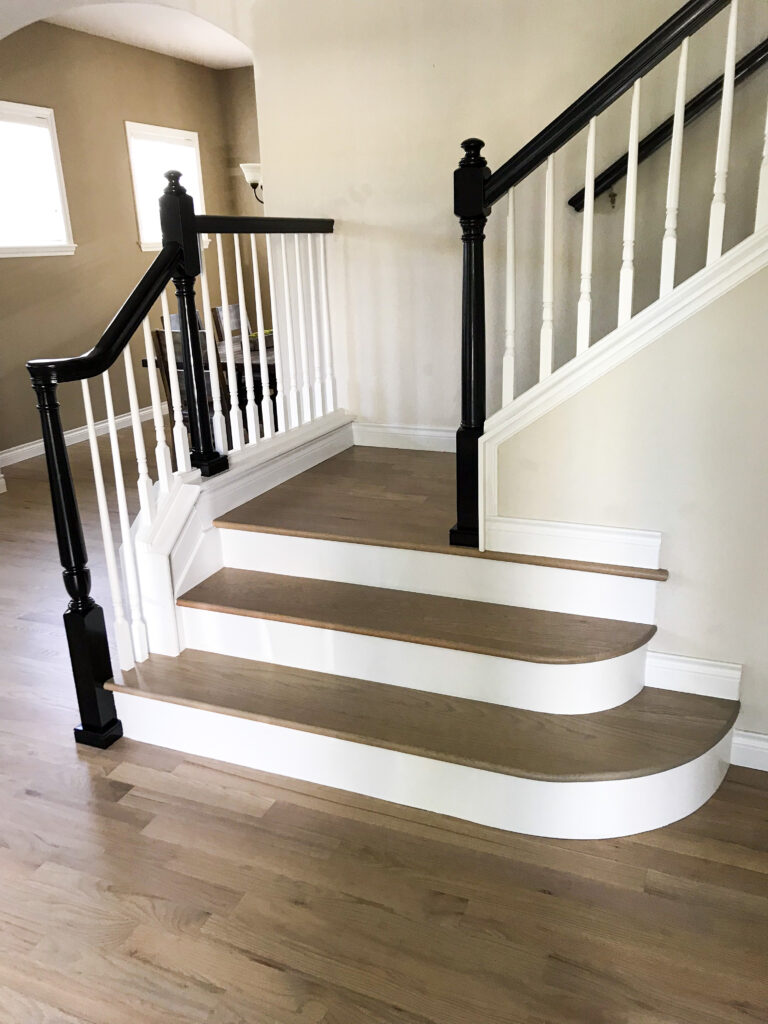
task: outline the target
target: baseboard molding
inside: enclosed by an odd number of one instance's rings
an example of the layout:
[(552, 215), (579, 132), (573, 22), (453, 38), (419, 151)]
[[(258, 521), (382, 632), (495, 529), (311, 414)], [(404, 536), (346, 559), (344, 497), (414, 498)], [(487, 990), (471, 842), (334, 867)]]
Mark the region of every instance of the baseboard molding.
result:
[(768, 771), (768, 734), (750, 732), (737, 729), (734, 733), (731, 754), (731, 764), (763, 771)]
[(496, 516), (490, 516), (485, 519), (484, 549), (494, 551), (649, 568), (659, 568), (661, 534), (653, 531)]
[[(0, 451), (0, 467), (12, 465), (44, 454), (44, 445), (41, 439), (19, 445)], [(69, 446), (86, 441), (88, 437), (87, 426), (83, 426), (64, 431), (65, 444)], [(117, 429), (123, 429), (131, 425), (131, 417), (130, 413), (119, 414), (115, 419)], [(95, 423), (95, 430), (97, 435), (105, 435), (109, 430), (108, 420), (104, 419)], [(151, 405), (141, 409), (139, 413), (141, 422), (151, 419), (153, 415)], [(167, 403), (162, 403), (162, 410), (164, 415), (168, 414)], [(0, 493), (4, 489), (0, 483)], [(0, 482), (3, 476), (0, 472)]]
[(353, 427), (355, 445), (416, 450), (454, 452), (456, 445), (456, 431), (452, 428), (425, 427), (356, 422)]
[(649, 651), (647, 655), (645, 684), (650, 687), (735, 700), (739, 699), (742, 669), (741, 665)]

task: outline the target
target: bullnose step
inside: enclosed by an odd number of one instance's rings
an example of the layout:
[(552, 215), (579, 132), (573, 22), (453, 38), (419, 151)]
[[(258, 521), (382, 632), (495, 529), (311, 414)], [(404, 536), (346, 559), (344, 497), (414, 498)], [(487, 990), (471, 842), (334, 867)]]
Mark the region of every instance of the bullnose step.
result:
[(655, 625), (584, 616), (345, 583), (236, 569), (223, 568), (184, 594), (176, 601), (182, 607), (285, 622), (527, 662), (556, 665), (579, 665), (622, 657), (646, 645), (656, 632)]

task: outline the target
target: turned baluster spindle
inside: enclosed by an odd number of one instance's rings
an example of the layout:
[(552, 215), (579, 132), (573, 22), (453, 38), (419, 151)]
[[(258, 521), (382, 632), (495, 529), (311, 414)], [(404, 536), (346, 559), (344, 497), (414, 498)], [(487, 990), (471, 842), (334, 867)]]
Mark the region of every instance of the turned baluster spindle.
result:
[(678, 68), (667, 190), (665, 224), (662, 246), (660, 281), (660, 297), (669, 294), (674, 288), (677, 242), (677, 229), (684, 129), (685, 121), (685, 101), (689, 40), (685, 39), (681, 46)]
[(516, 304), (515, 283), (515, 243), (514, 188), (509, 189), (507, 204), (506, 233), (505, 294), (505, 344), (502, 367), (502, 405), (508, 405), (514, 397), (515, 348)]
[(323, 382), (325, 399), (324, 404), (325, 412), (330, 413), (337, 408), (336, 380), (334, 371), (328, 279), (326, 260), (326, 250), (325, 235), (321, 235), (319, 243), (319, 287), (321, 311), (324, 375)]
[(172, 472), (171, 454), (166, 439), (164, 419), (159, 387), (156, 359), (153, 344), (149, 319), (145, 318), (142, 324), (148, 373), (153, 421), (156, 441), (155, 448), (155, 458), (159, 485), (161, 494), (166, 494), (169, 489)]
[(187, 431), (184, 423), (181, 394), (178, 375), (178, 361), (171, 326), (171, 315), (167, 295), (164, 289), (161, 295), (161, 303), (163, 326), (163, 332), (166, 349), (166, 359), (168, 370), (168, 377), (171, 395), (172, 432), (177, 471), (184, 472), (191, 470), (191, 464)]
[(313, 403), (316, 416), (321, 416), (324, 411), (324, 403), (321, 361), (320, 317), (318, 300), (317, 275), (315, 260), (315, 252), (314, 235), (309, 232), (306, 236), (310, 300), (313, 366)]
[(264, 438), (272, 437), (275, 431), (272, 403), (270, 399), (270, 378), (261, 289), (258, 254), (255, 234), (250, 234), (250, 241), (257, 329), (259, 366), (261, 385), (261, 400), (260, 404)]
[(203, 306), (203, 321), (205, 330), (207, 359), (208, 364), (212, 407), (213, 405), (212, 422), (213, 438), (216, 449), (220, 452), (227, 452), (228, 446), (226, 420), (223, 410), (218, 368), (218, 360), (210, 294), (204, 248), (199, 238), (201, 298)]
[(722, 255), (725, 223), (727, 179), (729, 164), (734, 94), (738, 14), (738, 0), (732, 0), (728, 23), (722, 96), (716, 156), (713, 197), (710, 212), (709, 229), (706, 262), (708, 266)]
[(553, 367), (554, 345), (554, 155), (550, 155), (546, 164), (543, 270), (542, 301), (542, 324), (540, 332), (540, 352), (539, 381), (543, 380), (551, 374)]
[(254, 444), (258, 442), (260, 434), (258, 412), (255, 397), (254, 381), (249, 334), (249, 325), (245, 294), (240, 243), (240, 236), (236, 233), (233, 238), (235, 256), (236, 278), (240, 324), (240, 333), (246, 396), (246, 403), (245, 410), (249, 444)]
[(622, 260), (619, 283), (618, 324), (621, 325), (631, 320), (634, 285), (634, 267), (638, 165), (640, 94), (641, 83), (639, 79), (633, 84), (628, 151), (628, 159), (623, 231)]
[(588, 127), (585, 169), (585, 180), (580, 279), (580, 293), (577, 311), (577, 329), (576, 352), (580, 354), (588, 350), (590, 343), (592, 300), (593, 238), (594, 224), (595, 172), (596, 130), (596, 118), (592, 118)]
[(755, 232), (768, 225), (768, 110), (767, 108), (762, 155), (759, 177), (758, 193), (755, 222)]
[(147, 457), (132, 359), (130, 344), (123, 351), (131, 421), (138, 472), (137, 486), (141, 513), (147, 522), (151, 522), (154, 517), (155, 509), (155, 502), (152, 481), (149, 475)]
[(276, 390), (275, 401), (276, 432), (280, 433), (286, 430), (288, 426), (288, 420), (282, 360), (283, 340), (279, 325), (274, 259), (272, 248), (272, 236), (267, 234), (266, 240), (268, 280), (272, 323), (272, 334), (275, 369)]
[(280, 234), (280, 250), (283, 290), (285, 325), (285, 344), (288, 360), (288, 368), (289, 386), (288, 393), (289, 427), (299, 426), (301, 422), (299, 403), (299, 394), (297, 384), (297, 375), (293, 323), (293, 316), (285, 234)]
[(243, 423), (238, 398), (238, 382), (233, 339), (222, 239), (221, 234), (215, 235), (219, 273), (220, 291), (225, 352), (228, 386), (230, 394), (230, 406), (229, 415), (233, 450), (240, 450), (244, 443)]

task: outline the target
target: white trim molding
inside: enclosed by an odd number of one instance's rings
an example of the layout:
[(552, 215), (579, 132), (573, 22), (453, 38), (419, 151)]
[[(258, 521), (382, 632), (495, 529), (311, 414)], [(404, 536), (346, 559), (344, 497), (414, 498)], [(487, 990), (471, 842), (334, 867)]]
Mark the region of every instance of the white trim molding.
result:
[(751, 732), (737, 729), (734, 734), (731, 757), (731, 761), (733, 765), (750, 768), (762, 771), (768, 771), (768, 734)]
[(496, 516), (487, 516), (485, 522), (485, 550), (647, 568), (658, 569), (662, 533), (646, 530)]
[(452, 428), (395, 425), (364, 422), (355, 422), (354, 427), (354, 441), (355, 445), (415, 450), (454, 452), (456, 445), (456, 430)]
[(630, 835), (658, 828), (687, 816), (705, 803), (719, 787), (728, 768), (731, 732), (704, 754), (678, 767), (647, 776), (599, 781), (562, 781), (525, 778), (240, 717), (218, 711), (157, 700), (119, 690), (114, 694), (125, 737), (195, 755), (272, 773), (528, 835), (567, 839), (600, 839)]
[[(44, 454), (44, 445), (42, 439), (22, 444), (0, 451), (0, 467), (12, 465)], [(70, 429), (64, 432), (65, 444), (69, 446), (88, 440), (88, 430), (85, 426)], [(131, 414), (128, 412), (114, 417), (117, 429), (123, 429), (131, 426)], [(104, 419), (94, 424), (96, 435), (108, 434), (109, 426), (108, 420)], [(140, 421), (152, 420), (152, 409), (150, 405), (139, 410)], [(164, 415), (168, 414), (167, 403), (162, 403), (162, 410)]]
[(730, 700), (739, 700), (742, 666), (738, 664), (721, 662), (649, 651), (646, 663), (646, 686), (650, 687), (722, 698)]

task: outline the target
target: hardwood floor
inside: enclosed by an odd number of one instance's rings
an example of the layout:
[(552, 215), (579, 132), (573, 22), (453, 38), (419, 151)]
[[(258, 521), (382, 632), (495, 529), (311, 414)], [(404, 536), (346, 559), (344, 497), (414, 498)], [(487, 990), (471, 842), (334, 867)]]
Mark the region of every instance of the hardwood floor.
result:
[[(0, 671), (0, 1024), (448, 1024), (735, 1024), (768, 1020), (768, 775), (734, 768), (715, 797), (702, 810), (671, 827), (626, 839), (569, 843), (515, 835), (121, 740), (106, 753), (74, 746), (71, 731), (76, 714), (60, 616), (64, 605), (42, 459), (5, 468), (9, 492), (0, 497), (0, 636), (3, 656)], [(92, 556), (96, 596), (107, 604), (94, 495), (87, 482), (85, 445), (71, 449)]]

